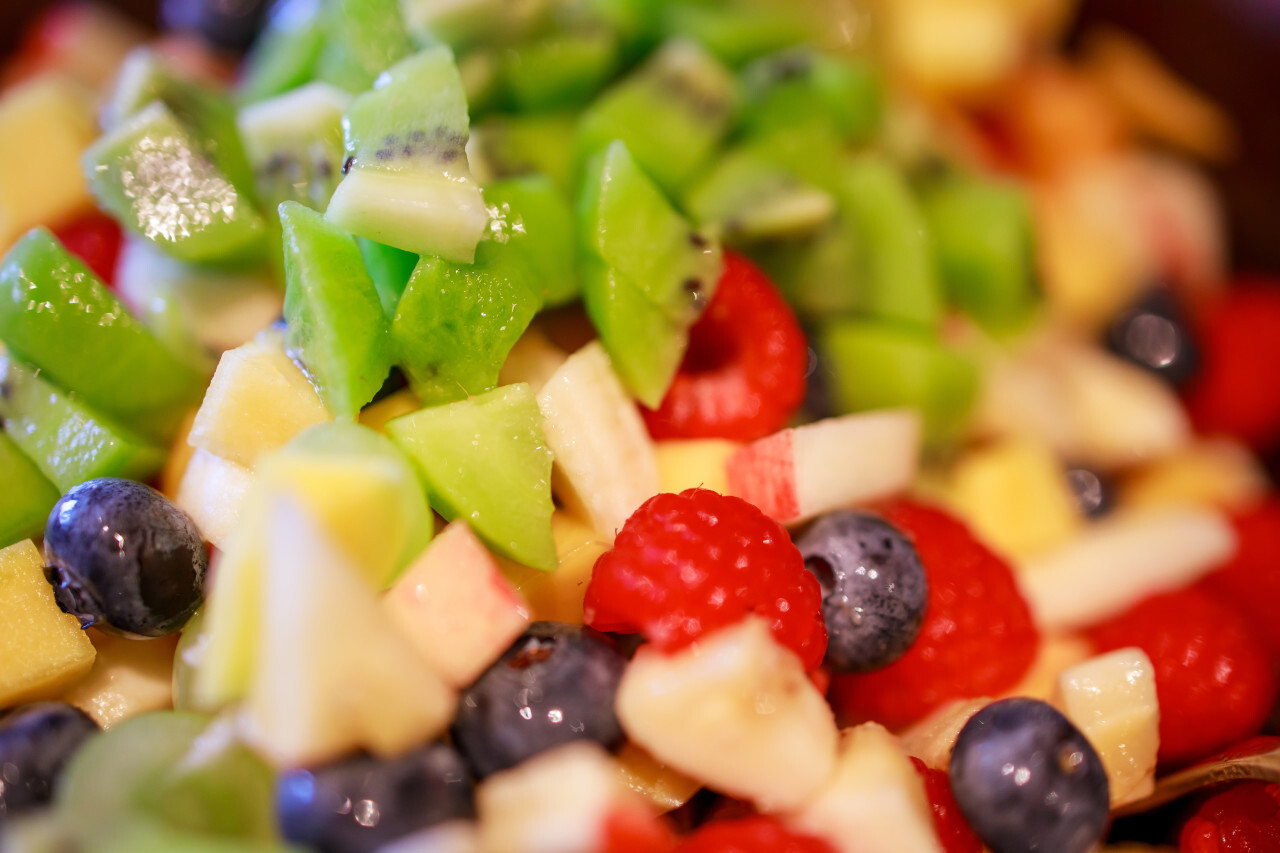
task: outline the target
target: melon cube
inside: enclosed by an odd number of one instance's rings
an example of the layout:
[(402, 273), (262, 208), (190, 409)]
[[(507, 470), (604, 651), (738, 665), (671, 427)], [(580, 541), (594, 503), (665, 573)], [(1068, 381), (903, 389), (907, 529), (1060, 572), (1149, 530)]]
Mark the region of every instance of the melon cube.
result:
[(89, 675), (61, 695), (63, 700), (81, 709), (105, 729), (131, 716), (172, 707), (172, 672), (178, 636), (142, 641), (114, 637), (91, 629), (88, 633), (98, 653)]

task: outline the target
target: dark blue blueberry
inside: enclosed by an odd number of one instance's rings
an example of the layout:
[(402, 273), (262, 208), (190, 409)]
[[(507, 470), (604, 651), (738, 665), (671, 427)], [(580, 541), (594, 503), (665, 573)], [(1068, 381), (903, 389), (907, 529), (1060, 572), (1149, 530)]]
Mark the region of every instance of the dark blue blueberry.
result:
[(249, 47), (263, 25), (267, 4), (266, 0), (161, 0), (159, 12), (162, 25), (168, 30), (198, 34), (215, 47), (239, 52)]
[(472, 785), (465, 763), (453, 747), (437, 742), (390, 760), (361, 755), (314, 770), (297, 770), (286, 773), (276, 783), (276, 809), (282, 833), (287, 840), (307, 845), (321, 853), (357, 853), (376, 849), (396, 839), (448, 820), (474, 817)]
[(123, 636), (158, 637), (179, 631), (203, 601), (202, 587), (208, 561), (206, 547), (193, 521), (166, 497), (142, 484), (118, 478), (100, 478), (72, 487), (52, 509), (45, 529), (44, 548), (48, 576), (55, 586), (59, 605), (86, 623)]
[(928, 596), (928, 582), (914, 545), (893, 526), (874, 516), (848, 511), (837, 511), (820, 518), (797, 542), (808, 569), (818, 580), (823, 591), (822, 609), (829, 636), (825, 662), (837, 672), (866, 672), (883, 667), (904, 654), (920, 631)]
[(1199, 363), (1198, 353), (1180, 309), (1164, 289), (1154, 289), (1136, 303), (1125, 310), (1113, 321), (1107, 332), (1107, 346), (1114, 353), (1175, 385), (1182, 385), (1195, 374)]
[(1115, 486), (1111, 480), (1088, 468), (1082, 467), (1073, 467), (1065, 471), (1073, 492), (1077, 506), (1087, 518), (1099, 518), (1109, 513), (1115, 505)]
[(87, 738), (98, 732), (97, 724), (82, 711), (64, 702), (41, 702), (17, 707), (0, 715), (0, 824), (7, 817), (35, 809), (48, 803), (52, 799), (53, 786), (65, 764)]
[(571, 741), (587, 739), (612, 747), (624, 737), (614, 711), (614, 698), (627, 660), (606, 637), (588, 628), (556, 622), (536, 622), (461, 696), (453, 731), (455, 741), (477, 774), (482, 777), (515, 765), (540, 752)]
[(1100, 758), (1082, 733), (1058, 711), (1039, 699), (1015, 698), (995, 702), (976, 713), (959, 732), (951, 757), (949, 773), (954, 795), (961, 812), (982, 840), (996, 853), (1084, 853), (1100, 841), (1109, 822), (1109, 786)]

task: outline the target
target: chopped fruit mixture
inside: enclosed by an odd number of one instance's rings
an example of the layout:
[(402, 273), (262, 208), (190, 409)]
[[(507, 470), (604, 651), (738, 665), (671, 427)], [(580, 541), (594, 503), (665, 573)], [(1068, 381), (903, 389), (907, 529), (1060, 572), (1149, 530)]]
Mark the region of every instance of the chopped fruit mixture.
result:
[(1226, 217), (1203, 172), (1237, 149), (1234, 120), (1126, 35), (1072, 27), (1074, 0), (159, 0), (160, 36), (94, 0), (70, 0), (40, 15), (0, 72), (0, 849), (7, 853), (1002, 853), (1120, 851), (1135, 841), (1200, 853), (1280, 851), (1280, 788), (1260, 781), (1231, 784), (1129, 820), (1162, 777), (1280, 726), (1280, 370), (1280, 281), (1237, 275), (1227, 261)]

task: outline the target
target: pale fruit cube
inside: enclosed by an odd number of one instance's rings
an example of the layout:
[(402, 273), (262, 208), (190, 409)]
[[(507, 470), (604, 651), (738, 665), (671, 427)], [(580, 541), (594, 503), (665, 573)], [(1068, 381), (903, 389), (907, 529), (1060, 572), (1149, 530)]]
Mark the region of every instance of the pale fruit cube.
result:
[(385, 424), (392, 419), (414, 412), (422, 408), (422, 403), (412, 391), (406, 388), (389, 395), (384, 398), (365, 407), (360, 413), (358, 419), (359, 423), (385, 435)]
[(1140, 648), (1121, 649), (1095, 657), (1061, 673), (1055, 703), (1086, 737), (1098, 753), (1108, 777), (1112, 807), (1141, 798), (1154, 791), (1159, 735), (1159, 705), (1157, 699), (1154, 668), (1148, 656)]
[(840, 753), (832, 776), (795, 811), (787, 817), (788, 823), (801, 831), (823, 838), (841, 853), (943, 853), (934, 828), (932, 810), (921, 778), (898, 741), (878, 723), (865, 723), (841, 733)]
[(545, 384), (561, 367), (569, 354), (553, 343), (537, 325), (531, 325), (513, 345), (499, 373), (498, 385), (526, 383), (537, 393)]
[(527, 567), (505, 558), (498, 558), (503, 573), (516, 591), (528, 601), (534, 619), (582, 624), (583, 602), (595, 562), (610, 546), (609, 541), (588, 523), (562, 510), (557, 510), (552, 516), (552, 531), (558, 557), (557, 569), (549, 572)]
[(265, 334), (257, 339), (223, 354), (204, 398), (189, 436), (192, 446), (252, 469), (263, 454), (281, 447), (307, 427), (332, 420), (315, 389), (302, 372), (284, 352), (282, 338), (274, 334)]
[(481, 853), (477, 827), (473, 822), (465, 820), (451, 820), (431, 826), (426, 829), (404, 836), (378, 848), (377, 853)]
[(946, 94), (960, 94), (987, 89), (1005, 79), (1017, 66), (1023, 54), (1023, 36), (1018, 19), (1007, 10), (1001, 0), (971, 0), (964, 2), (949, 0), (895, 0), (881, 7), (886, 14), (885, 29), (888, 61), (897, 71), (925, 90)]
[(981, 447), (964, 455), (954, 468), (948, 502), (969, 524), (983, 541), (995, 549), (1015, 559), (1025, 558), (1064, 543), (1078, 531), (1083, 523), (1071, 486), (1055, 453), (1046, 443), (1029, 438), (1011, 438)]
[(798, 808), (826, 781), (835, 764), (838, 733), (830, 707), (808, 678), (798, 657), (775, 641), (765, 621), (752, 616), (735, 625), (717, 630), (677, 653), (666, 654), (644, 645), (625, 671), (615, 701), (616, 714), (629, 738), (663, 763), (716, 790), (754, 802), (765, 810)]
[(1258, 460), (1248, 448), (1233, 439), (1213, 438), (1198, 441), (1168, 456), (1156, 460), (1126, 476), (1119, 486), (1120, 504), (1135, 506), (1163, 506), (1183, 504), (1205, 504), (1229, 510), (1245, 507), (1264, 496), (1269, 488), (1267, 477)]
[(1082, 636), (1075, 634), (1061, 634), (1051, 633), (1042, 637), (1035, 657), (1030, 667), (1017, 684), (995, 698), (1024, 697), (1049, 701), (1057, 691), (1059, 677), (1063, 671), (1088, 659), (1093, 655), (1092, 645)]
[(1146, 597), (1187, 586), (1231, 556), (1236, 549), (1236, 535), (1229, 521), (1219, 512), (1205, 508), (1173, 507), (1118, 513), (1092, 526), (1061, 548), (1023, 564), (1016, 577), (1040, 630), (1067, 632), (1115, 617)]
[(955, 699), (939, 707), (901, 733), (899, 737), (903, 749), (910, 755), (918, 758), (931, 768), (944, 771), (948, 769), (952, 751), (959, 732), (973, 715), (994, 701), (986, 697), (973, 699)]
[(255, 474), (245, 467), (217, 456), (204, 449), (195, 449), (185, 468), (175, 496), (175, 503), (191, 517), (204, 538), (220, 549), (227, 549), (239, 522), (242, 507), (254, 483)]
[(797, 523), (845, 505), (878, 499), (905, 490), (915, 477), (921, 448), (922, 430), (919, 413), (911, 409), (893, 409), (831, 418), (780, 432), (745, 446), (726, 462), (730, 493), (747, 500), (780, 523)]
[(382, 598), (383, 608), (391, 622), (418, 653), (448, 684), (459, 688), (470, 684), (518, 638), (531, 621), (530, 607), (502, 574), (495, 559), (465, 523), (457, 520), (443, 530)]
[(739, 443), (725, 439), (689, 439), (660, 441), (655, 444), (655, 449), (659, 473), (660, 492), (678, 493), (691, 488), (704, 488), (723, 494), (729, 494), (727, 461), (743, 446)]
[(566, 487), (559, 494), (569, 505), (582, 506), (583, 513), (610, 542), (636, 508), (659, 491), (659, 476), (652, 443), (633, 400), (612, 369), (610, 359), (599, 341), (592, 341), (569, 357), (536, 394), (547, 444), (555, 454), (554, 466)]
[(476, 798), (482, 850), (506, 853), (597, 853), (602, 847), (606, 822), (618, 812), (648, 813), (649, 805), (626, 785), (613, 758), (600, 745), (587, 741), (576, 741), (539, 754), (509, 770), (490, 776), (477, 787)]
[(27, 230), (38, 225), (58, 225), (93, 207), (80, 167), (80, 155), (97, 137), (92, 95), (79, 84), (63, 76), (51, 74), (37, 77), (10, 90), (0, 97), (0, 251), (4, 251)]
[(192, 409), (183, 419), (177, 432), (161, 475), (160, 491), (171, 499), (176, 500), (188, 466), (195, 450), (186, 439), (194, 422), (196, 410)]
[(131, 716), (172, 707), (172, 672), (178, 636), (142, 641), (119, 638), (90, 629), (88, 633), (97, 651), (97, 658), (88, 676), (66, 691), (60, 698), (84, 711), (105, 729)]
[(95, 658), (95, 649), (76, 618), (63, 612), (56, 604), (53, 589), (44, 576), (44, 559), (29, 539), (0, 550), (0, 660), (0, 708), (55, 696), (63, 688), (84, 676), (91, 668)]
[(629, 788), (645, 797), (661, 812), (668, 812), (683, 805), (702, 788), (698, 782), (660, 762), (647, 752), (633, 743), (627, 741), (616, 755), (619, 769)]

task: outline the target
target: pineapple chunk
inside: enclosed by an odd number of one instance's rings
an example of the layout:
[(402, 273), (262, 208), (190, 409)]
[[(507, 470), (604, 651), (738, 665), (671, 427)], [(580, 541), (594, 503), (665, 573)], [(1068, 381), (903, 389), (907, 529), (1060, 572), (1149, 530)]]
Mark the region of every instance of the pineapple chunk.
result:
[(172, 707), (172, 672), (178, 636), (145, 641), (129, 640), (90, 630), (89, 634), (97, 651), (97, 658), (88, 676), (62, 695), (63, 700), (80, 708), (105, 729), (131, 716)]
[(191, 445), (252, 470), (263, 453), (279, 448), (307, 427), (332, 420), (315, 389), (284, 351), (282, 338), (275, 334), (268, 334), (223, 354), (197, 415), (188, 439)]
[(698, 782), (660, 762), (636, 744), (626, 742), (616, 755), (621, 775), (630, 789), (643, 795), (661, 811), (668, 812), (683, 805), (702, 788)]
[(560, 621), (575, 624), (582, 624), (584, 598), (594, 565), (599, 556), (609, 549), (609, 541), (586, 522), (562, 510), (557, 510), (552, 517), (552, 531), (558, 557), (558, 566), (554, 571), (548, 572), (527, 567), (505, 558), (497, 557), (503, 573), (518, 593), (528, 601), (534, 620)]
[(1123, 481), (1120, 488), (1120, 503), (1136, 506), (1166, 506), (1180, 504), (1206, 504), (1229, 510), (1242, 508), (1263, 497), (1269, 487), (1266, 475), (1256, 458), (1245, 446), (1232, 439), (1218, 438), (1199, 441), (1179, 451), (1155, 461), (1134, 472)]
[(959, 732), (973, 715), (993, 701), (989, 698), (956, 699), (941, 706), (900, 734), (900, 741), (905, 751), (910, 755), (918, 758), (931, 768), (945, 771), (949, 767), (950, 757)]
[(1048, 634), (1043, 637), (1031, 666), (1019, 682), (996, 698), (1025, 697), (1049, 701), (1056, 692), (1059, 677), (1063, 671), (1088, 659), (1093, 653), (1093, 648), (1082, 636), (1074, 634)]
[(177, 434), (161, 474), (160, 491), (171, 499), (176, 500), (182, 482), (195, 450), (186, 439), (194, 422), (196, 411), (191, 409), (184, 418), (178, 429)]
[(1154, 668), (1148, 656), (1140, 648), (1122, 649), (1095, 657), (1061, 673), (1055, 703), (1088, 739), (1098, 753), (1108, 776), (1112, 807), (1149, 795), (1154, 789), (1159, 736), (1159, 708), (1156, 692)]
[(91, 93), (67, 77), (53, 74), (37, 77), (7, 92), (0, 101), (0, 251), (4, 250), (29, 229), (38, 225), (58, 225), (93, 207), (80, 167), (80, 155), (97, 137)]
[(44, 577), (42, 556), (29, 539), (0, 550), (0, 625), (5, 626), (0, 633), (0, 708), (54, 696), (63, 688), (84, 676), (94, 664), (95, 650), (76, 618), (63, 612), (56, 604), (53, 589)]
[(660, 490), (664, 492), (678, 493), (690, 488), (704, 488), (723, 494), (729, 494), (726, 462), (741, 448), (742, 444), (726, 439), (661, 440), (655, 444), (659, 474)]
[(392, 419), (414, 412), (422, 408), (422, 403), (412, 391), (406, 388), (392, 394), (364, 408), (359, 414), (358, 421), (363, 425), (375, 430), (380, 433), (385, 434), (385, 424)]

